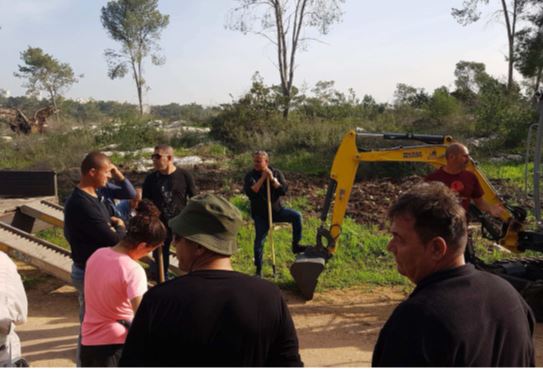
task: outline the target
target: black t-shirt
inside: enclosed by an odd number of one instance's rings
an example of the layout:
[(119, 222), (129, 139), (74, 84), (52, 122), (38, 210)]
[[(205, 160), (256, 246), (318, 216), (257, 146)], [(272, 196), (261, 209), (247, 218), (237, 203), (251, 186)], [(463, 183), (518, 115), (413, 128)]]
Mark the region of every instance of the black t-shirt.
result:
[(534, 350), (532, 337), (535, 323), (534, 317), (529, 307), (517, 291), (505, 280), (489, 273), (476, 270), (473, 265), (465, 265), (458, 268), (435, 273), (421, 281), (408, 299), (397, 307), (382, 329), (373, 353), (372, 366), (381, 367), (526, 367), (535, 365)]
[(136, 314), (126, 341), (119, 365), (126, 367), (247, 367), (270, 366), (274, 367), (303, 366), (299, 354), (297, 335), (288, 309), (279, 289), (269, 282), (233, 271), (215, 270), (196, 271), (154, 287), (145, 294)]
[[(253, 169), (246, 174), (244, 181), (244, 191), (250, 200), (251, 210), (251, 214), (267, 218), (268, 217), (267, 194), (267, 187), (265, 181), (257, 193), (256, 193), (250, 188), (260, 179), (262, 172)], [(272, 208), (272, 212), (279, 212), (283, 207), (280, 197), (286, 195), (287, 189), (287, 184), (284, 176), (281, 171), (270, 166), (270, 169), (281, 185), (281, 186), (275, 189), (270, 182), (270, 189)]]
[(190, 173), (183, 169), (177, 168), (174, 172), (168, 175), (164, 175), (157, 171), (150, 174), (145, 178), (142, 191), (143, 198), (152, 200), (161, 212), (161, 220), (165, 222), (179, 214), (186, 205), (189, 198), (197, 194), (193, 178)]
[(116, 244), (124, 235), (124, 231), (115, 231), (110, 224), (110, 215), (105, 205), (96, 198), (76, 187), (65, 203), (64, 214), (64, 234), (71, 247), (71, 255), (74, 262), (80, 266), (84, 267), (88, 259), (97, 248), (112, 246)]

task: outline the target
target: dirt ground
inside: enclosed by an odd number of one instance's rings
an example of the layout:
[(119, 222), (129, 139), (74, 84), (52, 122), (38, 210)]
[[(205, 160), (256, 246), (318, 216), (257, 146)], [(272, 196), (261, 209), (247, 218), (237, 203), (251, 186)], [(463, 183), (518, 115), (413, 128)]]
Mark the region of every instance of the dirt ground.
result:
[[(373, 348), (381, 327), (397, 304), (404, 298), (405, 293), (399, 289), (358, 287), (350, 289), (317, 293), (312, 301), (306, 302), (290, 292), (284, 293), (296, 326), (300, 343), (300, 352), (306, 367), (370, 367)], [(28, 282), (27, 294), (29, 302), (29, 317), (27, 322), (17, 328), (22, 344), (23, 354), (32, 367), (75, 367), (75, 349), (79, 325), (77, 295), (74, 288), (31, 267), (22, 263), (17, 263), (20, 272)], [(535, 338), (537, 356), (536, 361), (537, 366), (543, 366), (543, 324), (537, 324)]]

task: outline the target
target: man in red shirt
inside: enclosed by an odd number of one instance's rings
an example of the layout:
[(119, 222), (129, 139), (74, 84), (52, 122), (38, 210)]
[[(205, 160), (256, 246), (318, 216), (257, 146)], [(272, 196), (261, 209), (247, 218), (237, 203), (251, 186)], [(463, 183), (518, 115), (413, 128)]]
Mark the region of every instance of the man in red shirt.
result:
[(499, 216), (503, 210), (500, 205), (492, 205), (486, 202), (483, 198), (484, 193), (475, 175), (472, 172), (465, 170), (470, 158), (467, 147), (459, 143), (452, 143), (446, 150), (445, 154), (447, 163), (446, 165), (431, 173), (425, 179), (427, 182), (436, 181), (442, 182), (459, 195), (463, 206), (467, 214), (470, 202), (472, 199), (478, 209), (488, 213), (495, 217)]
[[(497, 204), (493, 205), (486, 202), (483, 198), (484, 192), (476, 176), (471, 172), (465, 169), (470, 160), (469, 151), (465, 145), (458, 143), (454, 143), (447, 147), (445, 154), (446, 160), (446, 165), (433, 172), (426, 176), (425, 181), (429, 182), (434, 181), (442, 182), (459, 195), (461, 203), (467, 214), (469, 213), (469, 207), (471, 199), (479, 210), (486, 212), (495, 217), (499, 217), (503, 210), (502, 206)], [(470, 238), (465, 255), (467, 261), (472, 262), (475, 256)]]

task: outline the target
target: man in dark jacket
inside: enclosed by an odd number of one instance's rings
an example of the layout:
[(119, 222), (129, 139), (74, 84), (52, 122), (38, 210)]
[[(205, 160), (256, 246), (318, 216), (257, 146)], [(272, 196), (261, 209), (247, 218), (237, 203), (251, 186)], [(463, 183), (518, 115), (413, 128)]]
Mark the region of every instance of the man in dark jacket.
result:
[[(173, 148), (168, 145), (162, 144), (156, 146), (152, 155), (153, 164), (155, 171), (148, 175), (145, 179), (142, 188), (142, 198), (151, 200), (161, 212), (161, 221), (167, 226), (169, 220), (180, 213), (187, 203), (188, 199), (197, 193), (192, 175), (188, 171), (176, 167), (174, 163), (174, 155)], [(168, 236), (161, 248), (163, 256), (164, 271), (166, 279), (168, 279), (168, 274), (170, 250), (170, 245), (172, 238), (171, 230), (168, 230)], [(155, 264), (151, 266), (151, 273), (158, 282), (158, 272), (157, 265), (160, 247), (153, 251)]]
[(174, 235), (174, 243), (181, 270), (188, 271), (187, 275), (168, 281), (153, 288), (146, 293), (138, 309), (127, 338), (119, 366), (138, 367), (275, 367), (302, 366), (296, 332), (287, 306), (278, 288), (269, 282), (232, 271), (231, 256), (237, 249), (236, 237), (242, 221), (239, 211), (223, 197), (208, 194), (204, 194), (192, 198), (180, 214), (171, 220), (169, 225)]
[(473, 265), (464, 263), (464, 250), (467, 240), (467, 224), (464, 210), (453, 192), (442, 183), (433, 182), (428, 184), (421, 184), (402, 195), (389, 211), (392, 235), (387, 249), (395, 256), (398, 271), (415, 283), (416, 287), (409, 297), (396, 308), (382, 329), (373, 353), (372, 366), (388, 367), (526, 367), (535, 365), (533, 337), (535, 319), (529, 307), (517, 291), (505, 280), (495, 275), (475, 269)]
[[(73, 263), (71, 273), (72, 282), (78, 293), (80, 308), (80, 322), (82, 322), (85, 308), (84, 295), (84, 279), (86, 263), (89, 258), (97, 249), (114, 245), (125, 235), (125, 225), (121, 218), (111, 216), (105, 205), (100, 199), (98, 189), (105, 187), (111, 177), (111, 171), (112, 165), (110, 159), (104, 154), (98, 151), (94, 151), (87, 154), (81, 164), (81, 174), (80, 181), (66, 201), (64, 209), (64, 235), (70, 246)], [(79, 339), (76, 360), (79, 367), (80, 337)]]
[(284, 176), (280, 170), (273, 168), (269, 165), (269, 155), (264, 151), (258, 151), (253, 154), (253, 170), (247, 173), (244, 180), (244, 191), (250, 201), (251, 211), (251, 215), (255, 223), (254, 260), (257, 276), (262, 276), (262, 262), (264, 242), (269, 229), (268, 201), (266, 181), (269, 181), (270, 187), (272, 214), (272, 222), (286, 222), (292, 224), (292, 249), (293, 253), (300, 253), (304, 251), (305, 247), (299, 244), (302, 237), (302, 217), (300, 213), (292, 209), (284, 207), (281, 202), (280, 197), (286, 195), (288, 187)]

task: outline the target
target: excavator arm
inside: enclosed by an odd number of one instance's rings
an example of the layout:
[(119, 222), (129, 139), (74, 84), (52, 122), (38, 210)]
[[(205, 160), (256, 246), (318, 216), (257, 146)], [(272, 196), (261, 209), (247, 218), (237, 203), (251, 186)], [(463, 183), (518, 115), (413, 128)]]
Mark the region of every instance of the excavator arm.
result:
[[(311, 299), (319, 276), (326, 262), (336, 251), (342, 230), (342, 226), (355, 178), (360, 162), (416, 162), (429, 164), (437, 168), (446, 164), (445, 153), (448, 146), (455, 141), (449, 136), (384, 133), (367, 133), (357, 129), (348, 132), (343, 138), (337, 150), (330, 173), (330, 179), (320, 218), (321, 224), (317, 231), (316, 246), (310, 248), (298, 257), (291, 267), (291, 273), (305, 299)], [(499, 217), (498, 224), (475, 207), (472, 217), (480, 221), (483, 229), (483, 235), (514, 252), (530, 249), (543, 251), (543, 236), (539, 233), (523, 231), (522, 225), (527, 213), (522, 209), (507, 206), (499, 197), (496, 191), (471, 157), (466, 169), (476, 176), (484, 192), (483, 200), (491, 205), (501, 205), (503, 210)], [(422, 142), (422, 145), (402, 146), (380, 149), (368, 149), (358, 146), (358, 141), (363, 138), (393, 140), (413, 140)], [(326, 223), (331, 209), (330, 224)]]

